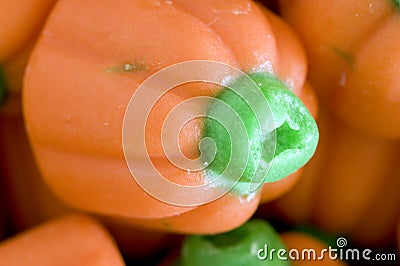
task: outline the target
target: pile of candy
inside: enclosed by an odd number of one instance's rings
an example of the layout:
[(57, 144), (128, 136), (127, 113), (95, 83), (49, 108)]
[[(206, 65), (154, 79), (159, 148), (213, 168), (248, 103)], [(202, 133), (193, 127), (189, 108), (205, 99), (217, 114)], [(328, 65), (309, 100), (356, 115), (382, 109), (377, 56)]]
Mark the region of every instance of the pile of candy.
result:
[(400, 258), (400, 84), (397, 80), (400, 75), (400, 2), (396, 0), (367, 1), (361, 0), (288, 0), (255, 2), (248, 0), (101, 0), (3, 0), (0, 4), (0, 243), (0, 265), (315, 265), (356, 265), (379, 260), (382, 265), (396, 265)]

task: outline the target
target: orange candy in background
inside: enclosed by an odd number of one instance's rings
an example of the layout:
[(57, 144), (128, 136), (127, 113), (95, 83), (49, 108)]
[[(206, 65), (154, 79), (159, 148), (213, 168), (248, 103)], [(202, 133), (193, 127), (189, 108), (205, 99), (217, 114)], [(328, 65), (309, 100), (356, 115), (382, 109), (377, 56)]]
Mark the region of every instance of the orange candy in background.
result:
[(21, 99), (22, 81), (26, 65), (37, 37), (40, 32), (48, 14), (56, 0), (18, 0), (16, 1), (1, 1), (0, 6), (0, 61), (2, 75), (6, 78), (5, 82), (8, 92), (7, 100), (2, 108), (2, 113), (21, 113)]
[(94, 265), (98, 266), (102, 265), (106, 266), (113, 265), (125, 265), (123, 260), (113, 240), (107, 231), (96, 221), (91, 218), (80, 214), (65, 216), (46, 223), (36, 228), (33, 228), (0, 244), (0, 265), (27, 265), (31, 264), (38, 265)]
[(398, 18), (399, 6), (399, 1), (372, 1), (368, 0), (352, 1), (345, 0), (335, 1), (318, 1), (308, 0), (302, 1), (280, 0), (282, 17), (289, 23), (298, 34), (306, 49), (309, 62), (309, 77), (324, 105), (347, 124), (364, 132), (381, 137), (398, 139), (400, 135), (400, 84), (398, 80), (400, 73), (400, 53), (398, 46), (400, 23)]

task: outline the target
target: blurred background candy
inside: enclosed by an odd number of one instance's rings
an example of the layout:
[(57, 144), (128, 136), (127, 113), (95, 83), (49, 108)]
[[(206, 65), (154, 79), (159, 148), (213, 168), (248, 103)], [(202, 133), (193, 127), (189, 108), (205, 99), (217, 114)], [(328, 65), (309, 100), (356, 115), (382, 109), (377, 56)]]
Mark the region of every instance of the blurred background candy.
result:
[(398, 80), (400, 73), (400, 52), (397, 44), (400, 37), (399, 2), (390, 0), (380, 1), (361, 0), (319, 1), (307, 0), (303, 1), (280, 0), (280, 9), (282, 16), (293, 28), (303, 42), (309, 62), (309, 77), (323, 105), (347, 124), (368, 134), (372, 134), (380, 137), (400, 139), (400, 86)]
[(0, 95), (1, 113), (21, 113), (21, 99), (22, 82), (25, 69), (27, 62), (37, 37), (40, 32), (45, 20), (56, 0), (19, 0), (15, 1), (5, 0), (0, 2), (0, 39), (2, 40), (0, 44)]
[(24, 265), (40, 265), (44, 266), (61, 265), (89, 265), (98, 266), (102, 265), (106, 266), (113, 265), (117, 266), (125, 264), (110, 234), (104, 229), (102, 225), (88, 216), (75, 214), (70, 214), (48, 222), (37, 227), (34, 227), (29, 230), (0, 243), (0, 265), (11, 265), (15, 266)]

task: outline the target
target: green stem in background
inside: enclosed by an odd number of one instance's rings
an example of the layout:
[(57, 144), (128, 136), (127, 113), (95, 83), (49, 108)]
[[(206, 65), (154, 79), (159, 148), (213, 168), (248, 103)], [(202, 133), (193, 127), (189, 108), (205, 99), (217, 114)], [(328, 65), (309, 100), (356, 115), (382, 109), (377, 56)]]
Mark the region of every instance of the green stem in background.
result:
[(400, 0), (392, 0), (392, 1), (398, 10), (400, 10)]
[(0, 107), (3, 106), (7, 97), (8, 91), (7, 93), (5, 77), (0, 67)]
[[(242, 226), (232, 231), (221, 234), (205, 236), (196, 235), (192, 236), (188, 236), (184, 239), (181, 250), (181, 256), (178, 265), (185, 266), (209, 265), (218, 266), (223, 266), (227, 265), (234, 266), (244, 265), (249, 266), (263, 265), (280, 266), (285, 266), (290, 264), (287, 260), (280, 260), (277, 256), (278, 249), (285, 249), (285, 247), (276, 231), (265, 220), (251, 220)], [(275, 250), (272, 260), (268, 255), (273, 248)]]
[[(254, 182), (254, 177), (262, 182), (272, 182), (280, 180), (302, 167), (314, 154), (319, 138), (319, 132), (315, 121), (298, 97), (288, 90), (283, 83), (269, 74), (261, 73), (249, 74), (249, 78), (238, 78), (216, 97), (231, 107), (238, 115), (246, 130), (248, 138), (248, 149), (239, 147), (240, 154), (247, 162), (245, 169), (238, 169), (242, 174), (239, 182), (234, 191), (242, 194), (246, 194), (241, 185), (245, 183)], [(217, 150), (214, 159), (207, 169), (207, 176), (214, 178), (218, 177), (229, 178), (232, 176), (224, 176), (224, 171), (231, 158), (232, 145), (238, 145), (230, 140), (235, 140), (236, 130), (231, 130), (229, 134), (226, 128), (214, 119), (206, 119), (203, 133), (203, 137), (208, 137), (214, 140)], [(262, 94), (256, 101), (267, 101), (270, 110), (257, 110), (267, 114), (261, 117), (256, 117), (257, 109), (263, 105), (259, 102), (250, 107), (247, 101), (234, 92), (244, 88), (255, 88), (261, 90)], [(210, 117), (214, 117), (225, 110), (218, 104), (212, 104), (209, 108)], [(254, 82), (256, 86), (249, 86), (249, 81)], [(221, 114), (226, 116), (230, 114)]]

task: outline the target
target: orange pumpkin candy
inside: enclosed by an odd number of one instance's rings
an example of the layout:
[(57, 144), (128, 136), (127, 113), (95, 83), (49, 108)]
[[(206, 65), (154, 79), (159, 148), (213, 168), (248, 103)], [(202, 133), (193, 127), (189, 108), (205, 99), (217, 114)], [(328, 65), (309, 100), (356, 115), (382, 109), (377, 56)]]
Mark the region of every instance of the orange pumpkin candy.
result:
[(0, 111), (3, 113), (12, 114), (21, 113), (21, 99), (22, 79), (24, 70), (36, 39), (45, 20), (47, 15), (50, 11), (56, 0), (44, 0), (10, 1), (7, 0), (0, 3), (0, 36), (1, 41), (0, 46)]
[(309, 74), (311, 82), (321, 98), (340, 119), (353, 127), (368, 133), (383, 137), (394, 138), (400, 138), (400, 89), (398, 79), (400, 72), (400, 51), (398, 44), (400, 37), (399, 1), (388, 0), (382, 1), (358, 1), (354, 0), (326, 1), (294, 1), (280, 0), (282, 17), (288, 22), (299, 35), (305, 46), (309, 61)]
[(90, 217), (84, 215), (70, 214), (53, 220), (24, 232), (0, 243), (0, 265), (15, 265), (13, 266), (34, 264), (39, 265), (100, 265), (125, 265), (121, 256), (112, 238), (106, 230), (96, 221)]
[[(141, 224), (148, 223), (158, 228), (175, 231), (211, 233), (229, 230), (243, 223), (253, 214), (259, 202), (259, 195), (245, 199), (231, 194), (226, 195), (216, 201), (200, 207), (185, 207), (169, 205), (150, 196), (133, 180), (124, 159), (121, 134), (123, 117), (130, 98), (139, 84), (156, 71), (175, 63), (198, 59), (218, 61), (240, 68), (244, 72), (275, 71), (279, 74), (278, 53), (272, 28), (262, 11), (251, 1), (152, 1), (91, 1), (63, 0), (58, 3), (49, 18), (31, 58), (26, 72), (24, 96), (24, 110), (27, 128), (41, 170), (47, 183), (64, 201), (75, 207), (93, 212), (129, 218), (144, 219)], [(219, 89), (214, 85), (194, 83), (180, 86), (171, 93), (167, 92), (149, 116), (146, 129), (146, 137), (149, 156), (159, 166), (165, 177), (176, 182), (202, 182), (202, 177), (197, 174), (174, 168), (162, 156), (162, 147), (160, 141), (162, 119), (174, 105), (193, 95), (215, 96)], [(182, 151), (189, 157), (195, 157), (199, 135), (195, 128), (201, 128), (201, 122), (196, 120), (184, 127), (179, 140)], [(303, 86), (305, 70), (296, 72), (287, 80), (293, 80), (298, 89)], [(218, 225), (212, 220), (200, 220), (200, 216), (212, 217), (218, 215)], [(306, 64), (302, 61), (295, 63)]]

